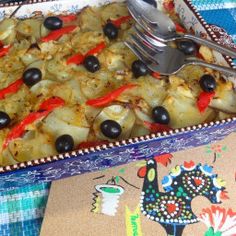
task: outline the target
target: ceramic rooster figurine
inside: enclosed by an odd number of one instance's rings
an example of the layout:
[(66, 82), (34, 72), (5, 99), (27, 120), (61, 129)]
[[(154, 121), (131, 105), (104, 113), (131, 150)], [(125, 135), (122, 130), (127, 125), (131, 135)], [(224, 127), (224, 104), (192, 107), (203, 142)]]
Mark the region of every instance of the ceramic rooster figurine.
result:
[(227, 198), (224, 186), (225, 182), (217, 177), (217, 175), (212, 172), (213, 170), (211, 166), (198, 164), (197, 166), (193, 161), (183, 163), (184, 165), (174, 167), (169, 174), (163, 178), (162, 182), (165, 192), (160, 192), (158, 185), (158, 174), (157, 170), (158, 162), (166, 166), (172, 156), (169, 154), (165, 154), (146, 161), (146, 166), (141, 168), (138, 173), (138, 176), (144, 178), (144, 182), (141, 195), (140, 207), (143, 214), (148, 218), (161, 224), (165, 229), (168, 235), (178, 236), (182, 235), (183, 230), (186, 225), (198, 222), (198, 218), (193, 212), (191, 208), (191, 200), (197, 196), (205, 196), (214, 204), (221, 203), (221, 199)]

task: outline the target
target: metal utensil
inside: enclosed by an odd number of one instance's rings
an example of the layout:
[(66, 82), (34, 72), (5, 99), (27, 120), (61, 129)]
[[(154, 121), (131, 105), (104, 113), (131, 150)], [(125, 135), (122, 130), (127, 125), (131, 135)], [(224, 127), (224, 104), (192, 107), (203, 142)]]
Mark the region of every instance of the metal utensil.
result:
[(178, 34), (176, 31), (176, 27), (174, 23), (167, 15), (153, 7), (153, 6), (144, 2), (140, 0), (128, 0), (127, 3), (128, 8), (131, 14), (137, 23), (147, 32), (154, 38), (159, 41), (165, 43), (172, 41), (184, 39), (188, 39), (193, 41), (199, 44), (204, 45), (223, 54), (236, 58), (236, 50), (231, 49), (227, 47), (220, 45), (214, 42), (194, 35), (188, 34)]
[(164, 47), (160, 47), (154, 46), (145, 41), (139, 37), (133, 34), (131, 34), (129, 39), (125, 43), (133, 52), (136, 56), (146, 64), (151, 71), (158, 72), (163, 75), (169, 75), (174, 74), (181, 70), (184, 67), (188, 65), (198, 65), (220, 71), (221, 72), (235, 76), (236, 76), (236, 70), (228, 67), (218, 65), (205, 62), (194, 57), (189, 57), (179, 50), (168, 46)]

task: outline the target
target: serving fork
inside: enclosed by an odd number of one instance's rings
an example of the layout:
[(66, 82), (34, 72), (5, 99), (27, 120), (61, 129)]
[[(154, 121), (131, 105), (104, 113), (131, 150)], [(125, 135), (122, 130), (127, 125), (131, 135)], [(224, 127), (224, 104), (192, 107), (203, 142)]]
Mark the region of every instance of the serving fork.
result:
[(184, 53), (177, 49), (169, 46), (161, 47), (152, 45), (143, 38), (143, 35), (139, 33), (135, 34), (131, 34), (129, 39), (125, 41), (126, 46), (130, 48), (137, 57), (145, 63), (150, 70), (154, 72), (158, 72), (163, 75), (168, 75), (175, 74), (179, 71), (184, 67), (188, 65), (198, 65), (220, 71), (220, 72), (231, 75), (236, 76), (236, 70), (231, 68), (219, 65), (208, 63), (199, 59), (195, 57), (190, 56), (186, 56)]
[(191, 40), (199, 44), (204, 45), (225, 55), (232, 56), (230, 57), (236, 58), (236, 50), (231, 49), (209, 40), (190, 34), (179, 34), (176, 32), (176, 28), (175, 24), (167, 15), (153, 7), (153, 6), (141, 0), (127, 0), (127, 5), (131, 15), (139, 25), (145, 31), (147, 36), (150, 35), (153, 37), (147, 37), (147, 39), (151, 44), (159, 46), (160, 42), (166, 43), (177, 40), (186, 39)]

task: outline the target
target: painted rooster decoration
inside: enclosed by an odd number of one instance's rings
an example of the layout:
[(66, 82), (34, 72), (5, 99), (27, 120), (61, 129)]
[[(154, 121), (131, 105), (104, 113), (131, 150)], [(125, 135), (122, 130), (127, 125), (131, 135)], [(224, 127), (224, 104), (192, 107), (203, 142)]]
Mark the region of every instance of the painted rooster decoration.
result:
[(143, 188), (142, 189), (140, 205), (141, 211), (146, 217), (161, 224), (165, 228), (167, 235), (181, 236), (186, 225), (198, 222), (198, 218), (193, 212), (191, 208), (191, 200), (197, 196), (204, 196), (209, 199), (211, 203), (216, 204), (221, 203), (221, 199), (225, 199), (227, 198), (224, 186), (225, 182), (217, 177), (217, 175), (212, 172), (213, 170), (211, 166), (198, 164), (197, 166), (193, 161), (183, 163), (184, 165), (174, 167), (169, 174), (163, 178), (162, 183), (165, 192), (159, 192), (158, 182), (157, 163), (167, 166), (172, 156), (169, 154), (165, 154), (146, 161), (146, 166), (141, 168), (138, 173), (139, 177), (144, 178)]

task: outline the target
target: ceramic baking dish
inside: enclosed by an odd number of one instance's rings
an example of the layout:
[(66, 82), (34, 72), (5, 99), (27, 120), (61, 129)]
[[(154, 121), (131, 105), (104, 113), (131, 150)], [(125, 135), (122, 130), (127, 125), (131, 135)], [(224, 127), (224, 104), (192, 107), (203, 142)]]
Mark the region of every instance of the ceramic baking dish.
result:
[[(87, 149), (79, 150), (68, 153), (48, 157), (4, 167), (0, 167), (0, 190), (4, 190), (7, 188), (19, 187), (28, 184), (32, 184), (42, 182), (47, 182), (71, 176), (100, 170), (106, 168), (111, 167), (146, 158), (150, 158), (159, 154), (177, 151), (205, 144), (222, 139), (236, 129), (236, 117), (230, 119), (218, 121), (180, 129), (176, 129), (169, 132), (160, 133), (119, 141), (105, 145)], [(42, 11), (44, 15), (49, 13), (58, 14), (62, 12), (74, 13), (78, 11), (86, 5), (97, 5), (107, 3), (113, 1), (97, 0), (92, 0), (88, 1), (82, 0), (58, 1), (41, 1), (33, 0), (30, 5), (24, 4), (17, 12), (16, 16), (24, 18), (29, 17), (36, 11)], [(184, 25), (198, 34), (209, 37), (213, 40), (217, 38), (214, 33), (192, 5), (190, 1), (184, 0), (175, 0), (175, 9), (179, 14)], [(8, 4), (0, 4), (0, 19), (6, 17), (10, 14), (18, 7), (16, 3)], [(218, 63), (233, 66), (231, 58), (225, 57), (216, 52), (215, 56)], [(158, 5), (161, 6), (162, 1), (158, 0)]]

